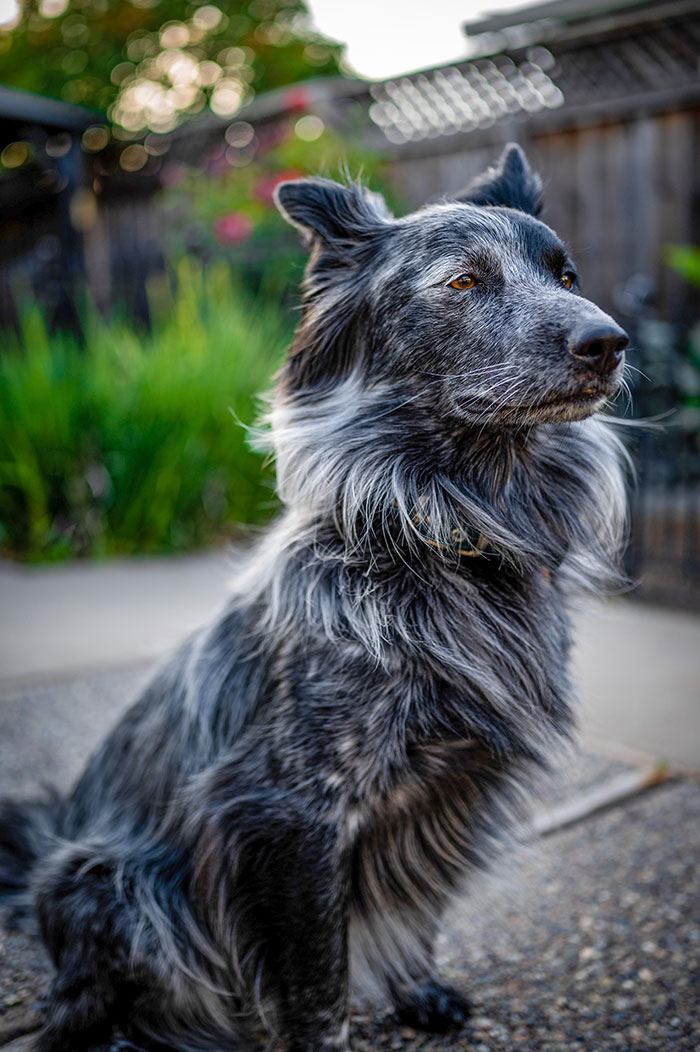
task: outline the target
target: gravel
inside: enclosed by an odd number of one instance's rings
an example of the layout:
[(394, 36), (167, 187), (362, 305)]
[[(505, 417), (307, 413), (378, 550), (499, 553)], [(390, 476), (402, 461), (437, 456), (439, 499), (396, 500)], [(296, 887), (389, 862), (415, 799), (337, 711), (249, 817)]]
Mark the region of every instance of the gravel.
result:
[(479, 1052), (505, 1050), (537, 1052), (696, 1052), (700, 1047), (700, 897), (697, 873), (700, 856), (700, 786), (690, 783), (665, 786), (538, 843), (522, 857), (518, 871), (499, 878), (474, 904), (461, 900), (448, 919), (440, 943), (441, 973), (471, 998), (475, 1011), (469, 1028), (451, 1040), (413, 1035), (397, 1029), (388, 1016), (358, 1019), (356, 1049), (442, 1050), (467, 1048)]
[(0, 1046), (29, 1031), (35, 1030), (41, 1023), (41, 1010), (46, 996), (50, 971), (49, 961), (41, 943), (30, 934), (17, 929), (8, 923), (9, 912), (4, 910), (0, 912)]

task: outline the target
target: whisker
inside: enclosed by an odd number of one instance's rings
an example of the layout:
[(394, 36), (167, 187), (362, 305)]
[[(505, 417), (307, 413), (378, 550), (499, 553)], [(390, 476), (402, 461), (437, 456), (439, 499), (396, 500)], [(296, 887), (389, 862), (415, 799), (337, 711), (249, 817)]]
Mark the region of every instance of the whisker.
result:
[(659, 422), (677, 414), (677, 409), (673, 408), (649, 418), (623, 418), (608, 414), (603, 415), (605, 422), (614, 426), (629, 427), (636, 427), (648, 430), (661, 431), (665, 430), (665, 424)]
[[(504, 408), (506, 407), (513, 398), (519, 395), (529, 387), (529, 378), (521, 378), (520, 381), (512, 384), (507, 388), (505, 392), (501, 392), (501, 397), (486, 407), (483, 412), (477, 415), (475, 419), (476, 424), (484, 418), (484, 425), (481, 430), (480, 435), (488, 423), (489, 417), (496, 415)], [(495, 390), (501, 384), (495, 384), (491, 390)]]
[(651, 378), (645, 373), (640, 369), (627, 362), (625, 364), (625, 371), (629, 371), (636, 372), (649, 382), (652, 382)]
[(454, 373), (436, 373), (426, 370), (422, 371), (422, 375), (435, 376), (444, 379), (470, 379), (486, 377), (493, 374), (500, 375), (509, 370), (514, 373), (518, 371), (519, 367), (516, 363), (498, 363), (500, 364), (483, 367), (478, 369), (472, 369)]

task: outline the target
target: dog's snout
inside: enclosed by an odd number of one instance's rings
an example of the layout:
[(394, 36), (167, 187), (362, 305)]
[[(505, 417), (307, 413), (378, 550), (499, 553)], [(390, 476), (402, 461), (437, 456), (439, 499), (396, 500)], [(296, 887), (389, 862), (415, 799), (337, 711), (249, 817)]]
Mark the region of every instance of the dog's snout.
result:
[(601, 373), (610, 372), (618, 365), (629, 342), (627, 334), (618, 326), (613, 323), (589, 325), (575, 330), (570, 337), (569, 346), (573, 356), (583, 361), (592, 369)]

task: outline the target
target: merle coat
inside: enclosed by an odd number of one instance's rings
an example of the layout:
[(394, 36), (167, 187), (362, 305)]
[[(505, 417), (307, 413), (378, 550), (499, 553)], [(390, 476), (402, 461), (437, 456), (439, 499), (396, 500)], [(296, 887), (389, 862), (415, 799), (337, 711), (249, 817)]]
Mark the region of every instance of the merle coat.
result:
[(572, 734), (568, 665), (570, 596), (582, 588), (600, 588), (613, 577), (625, 512), (618, 443), (598, 411), (620, 383), (626, 334), (578, 291), (575, 267), (560, 239), (538, 219), (540, 184), (517, 147), (509, 147), (499, 162), (456, 199), (395, 220), (377, 194), (319, 179), (285, 183), (277, 189), (278, 206), (310, 247), (302, 320), (277, 384), (261, 439), (274, 449), (283, 513), (241, 560), (227, 605), (166, 664), (92, 759), (69, 799), (59, 805), (4, 805), (0, 871), (6, 897), (33, 903), (57, 972), (38, 1052), (96, 1049), (117, 1031), (143, 1049), (241, 1049), (261, 1022), (298, 1052), (347, 1051), (349, 985), (385, 993), (405, 1020), (438, 1029), (463, 1022), (468, 1005), (435, 977), (431, 945), (445, 905), (501, 850), (533, 782)]

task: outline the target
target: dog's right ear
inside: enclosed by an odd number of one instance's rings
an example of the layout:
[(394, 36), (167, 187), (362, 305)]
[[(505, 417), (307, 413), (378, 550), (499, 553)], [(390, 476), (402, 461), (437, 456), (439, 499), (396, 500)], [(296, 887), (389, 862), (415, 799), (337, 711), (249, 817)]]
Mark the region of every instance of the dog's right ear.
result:
[(343, 186), (331, 180), (319, 178), (308, 178), (280, 183), (275, 189), (274, 198), (276, 205), (286, 220), (301, 231), (305, 243), (309, 245), (318, 239), (329, 245), (335, 243), (354, 244), (364, 240), (381, 230), (392, 218), (382, 197), (353, 182)]

